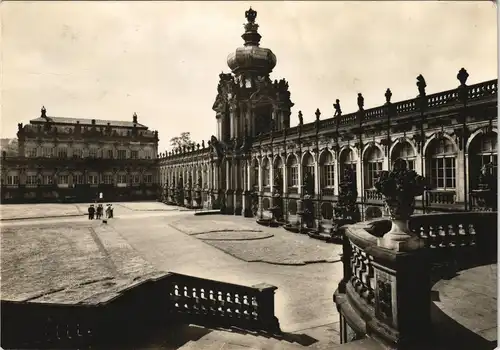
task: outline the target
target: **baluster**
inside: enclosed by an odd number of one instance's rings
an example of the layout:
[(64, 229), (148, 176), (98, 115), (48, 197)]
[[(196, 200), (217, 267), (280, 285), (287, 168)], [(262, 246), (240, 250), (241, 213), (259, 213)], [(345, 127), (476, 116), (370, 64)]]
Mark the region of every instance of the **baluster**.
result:
[(446, 247), (446, 240), (447, 242), (446, 232), (441, 224), (438, 229), (439, 234), (440, 238), (440, 240), (439, 247), (442, 248)]
[(425, 240), (426, 245), (428, 245), (428, 238), (429, 238), (427, 234), (428, 226), (424, 225), (421, 225), (419, 228), (419, 236), (424, 240)]
[(217, 314), (217, 310), (216, 308), (217, 302), (215, 298), (214, 292), (215, 291), (211, 290), (209, 292), (209, 299), (210, 307), (210, 311), (212, 315), (216, 315)]
[(258, 320), (259, 313), (258, 306), (259, 306), (257, 302), (257, 298), (254, 296), (252, 296), (251, 299), (252, 313), (251, 311), (252, 318), (254, 321)]
[(242, 300), (242, 308), (243, 312), (242, 313), (244, 317), (248, 319), (250, 317), (249, 306), (249, 302), (248, 295), (243, 295)]
[(433, 226), (429, 226), (429, 247), (432, 248), (436, 248), (436, 239), (437, 235), (435, 234), (435, 230)]
[(448, 224), (448, 228), (449, 246), (451, 247), (455, 247), (456, 245), (455, 240), (456, 242), (456, 235), (454, 225), (450, 224), (449, 226)]
[(470, 240), (469, 242), (471, 246), (475, 245), (476, 243), (476, 231), (474, 225), (475, 224), (469, 224), (469, 232)]
[(461, 224), (459, 224), (458, 227), (458, 241), (461, 247), (466, 245), (466, 232), (463, 225)]
[(241, 294), (237, 293), (235, 294), (234, 295), (234, 304), (233, 308), (234, 312), (237, 316), (239, 318), (241, 318), (242, 317), (241, 312), (241, 302), (240, 295)]
[(221, 291), (218, 291), (217, 294), (217, 301), (219, 302), (219, 306), (217, 310), (218, 310), (221, 315), (223, 316), (225, 315), (224, 304), (225, 304), (223, 296)]

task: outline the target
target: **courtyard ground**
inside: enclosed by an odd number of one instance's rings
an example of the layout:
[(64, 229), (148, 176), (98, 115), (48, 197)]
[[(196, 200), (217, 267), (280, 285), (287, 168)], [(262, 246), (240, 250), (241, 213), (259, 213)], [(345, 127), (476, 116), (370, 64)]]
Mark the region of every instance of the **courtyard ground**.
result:
[[(342, 265), (339, 261), (340, 246), (315, 240), (303, 235), (290, 233), (280, 228), (269, 228), (258, 225), (251, 219), (218, 215), (197, 216), (159, 203), (140, 203), (114, 203), (116, 217), (105, 225), (96, 220), (90, 221), (83, 215), (42, 219), (21, 219), (1, 222), (1, 278), (3, 299), (57, 301), (72, 295), (75, 301), (82, 300), (104, 287), (109, 279), (114, 278), (124, 285), (133, 278), (158, 271), (170, 271), (237, 284), (252, 285), (264, 282), (277, 286), (275, 311), (283, 331), (306, 340), (304, 344), (311, 349), (334, 349), (339, 343), (338, 315), (331, 297), (342, 276)], [(454, 319), (462, 328), (466, 327), (480, 341), (475, 344), (496, 340), (496, 265), (467, 270), (450, 280), (443, 280), (434, 286), (434, 291), (441, 297), (433, 303), (446, 315)], [(168, 335), (175, 344), (176, 337), (184, 338), (176, 346), (163, 343), (162, 348), (173, 349), (287, 349), (298, 348), (295, 344), (259, 337), (217, 331), (201, 330), (189, 326)], [(34, 212), (31, 205), (9, 206), (10, 218), (28, 218), (30, 213), (65, 213), (74, 211), (75, 205), (40, 204)], [(194, 333), (198, 334), (195, 341), (185, 341)]]
[[(227, 282), (251, 286), (263, 282), (277, 285), (275, 312), (280, 321), (281, 328), (286, 332), (296, 332), (308, 329), (322, 336), (322, 346), (339, 344), (338, 316), (332, 300), (332, 295), (341, 276), (342, 266), (338, 263), (309, 263), (329, 260), (338, 261), (339, 247), (288, 232), (280, 228), (268, 228), (259, 226), (248, 219), (215, 215), (194, 216), (192, 212), (182, 212), (158, 203), (114, 203), (116, 219), (109, 220), (107, 226), (96, 220), (90, 221), (85, 216), (5, 221), (0, 224), (2, 231), (2, 262), (1, 273), (3, 298), (18, 300), (57, 300), (68, 294), (63, 291), (82, 289), (82, 293), (74, 294), (75, 301), (86, 296), (101, 284), (113, 277), (128, 280), (154, 270), (170, 271)], [(30, 206), (17, 206), (20, 211), (27, 210)], [(181, 232), (178, 227), (188, 233)]]

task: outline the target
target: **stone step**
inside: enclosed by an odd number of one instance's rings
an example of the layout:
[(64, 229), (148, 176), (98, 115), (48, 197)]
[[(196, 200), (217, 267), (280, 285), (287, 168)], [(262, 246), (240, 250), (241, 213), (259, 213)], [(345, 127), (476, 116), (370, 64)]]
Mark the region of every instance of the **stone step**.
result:
[(387, 349), (384, 347), (379, 343), (371, 338), (366, 338), (359, 340), (355, 341), (344, 344), (339, 345), (333, 348), (332, 350), (383, 350)]

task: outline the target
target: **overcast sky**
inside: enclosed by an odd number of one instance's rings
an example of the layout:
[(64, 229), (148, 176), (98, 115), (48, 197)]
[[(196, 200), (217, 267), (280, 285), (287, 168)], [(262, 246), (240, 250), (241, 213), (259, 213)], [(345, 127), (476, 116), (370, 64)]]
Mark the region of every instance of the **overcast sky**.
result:
[(292, 100), (295, 104), (292, 111), (292, 125), (297, 124), (297, 111), (302, 110), (305, 122), (313, 121), (315, 108), (320, 108), (323, 119), (333, 114), (332, 102), (339, 97), (344, 114), (355, 111), (357, 93), (362, 92), (365, 98), (365, 109), (383, 104), (385, 89), (391, 88), (394, 101), (410, 98), (417, 95), (415, 76), (422, 73), (427, 81), (428, 93), (454, 88), (458, 85), (456, 74), (462, 66), (470, 73), (469, 84), (497, 78), (497, 9), (492, 2), (463, 1), (333, 2), (146, 2), (5, 2), (1, 3), (3, 72), (1, 86), (2, 137), (14, 137), (19, 121), (24, 123), (39, 116), (42, 104), (51, 116), (122, 120), (131, 120), (135, 111), (140, 122), (160, 132), (160, 151), (168, 147), (169, 139), (184, 131), (190, 131), (194, 140), (208, 139), (215, 131), (215, 114), (211, 109), (215, 98), (219, 72), (229, 72), (226, 62), (227, 55), (241, 45), (245, 10), (251, 5), (258, 12), (257, 21), (262, 38), (260, 46), (272, 49), (278, 61), (271, 79), (285, 77), (289, 82)]

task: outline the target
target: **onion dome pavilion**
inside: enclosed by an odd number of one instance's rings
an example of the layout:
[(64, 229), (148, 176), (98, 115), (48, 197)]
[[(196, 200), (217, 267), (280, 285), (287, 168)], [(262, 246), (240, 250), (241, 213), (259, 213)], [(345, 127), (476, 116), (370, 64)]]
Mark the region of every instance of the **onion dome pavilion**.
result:
[(227, 59), (227, 63), (229, 67), (234, 74), (244, 71), (254, 71), (264, 75), (271, 73), (277, 62), (276, 56), (274, 54), (270, 49), (260, 47), (261, 36), (258, 32), (259, 25), (255, 22), (258, 13), (251, 8), (244, 13), (248, 23), (244, 24), (245, 31), (242, 37), (244, 41), (244, 46), (236, 49), (236, 51), (230, 54)]

